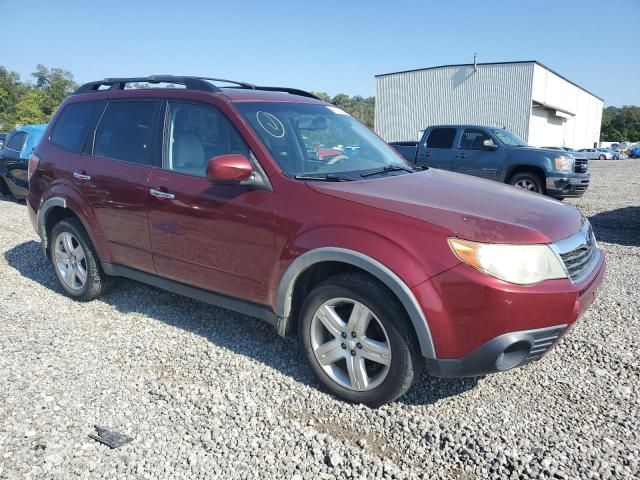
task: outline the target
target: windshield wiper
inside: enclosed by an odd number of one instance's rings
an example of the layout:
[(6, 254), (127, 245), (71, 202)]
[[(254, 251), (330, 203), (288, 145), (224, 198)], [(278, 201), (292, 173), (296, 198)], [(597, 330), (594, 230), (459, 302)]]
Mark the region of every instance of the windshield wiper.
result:
[(330, 174), (305, 174), (295, 175), (294, 179), (303, 180), (323, 181), (340, 182), (349, 181), (353, 181), (354, 179), (346, 175), (334, 174), (328, 173)]
[(388, 172), (401, 171), (405, 171), (411, 173), (415, 171), (406, 165), (406, 167), (402, 166), (394, 165), (386, 165), (386, 166), (370, 170), (364, 171), (360, 174), (362, 177), (366, 177), (374, 175)]

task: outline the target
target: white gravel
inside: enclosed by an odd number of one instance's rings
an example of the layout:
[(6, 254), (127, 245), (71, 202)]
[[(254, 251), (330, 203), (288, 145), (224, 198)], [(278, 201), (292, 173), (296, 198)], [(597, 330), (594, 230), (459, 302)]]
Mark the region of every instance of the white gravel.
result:
[[(376, 410), (340, 402), (320, 390), (293, 340), (282, 340), (267, 324), (123, 279), (112, 293), (87, 305), (63, 297), (29, 222), (24, 205), (0, 198), (0, 479), (139, 478), (310, 478), (593, 478), (640, 478), (640, 160), (592, 162), (593, 184), (584, 198), (570, 201), (591, 217), (599, 240), (607, 254), (609, 273), (598, 300), (559, 346), (539, 362), (511, 372), (473, 380), (441, 380), (425, 378), (401, 400)], [(114, 451), (88, 438), (95, 424), (133, 436), (133, 442)]]

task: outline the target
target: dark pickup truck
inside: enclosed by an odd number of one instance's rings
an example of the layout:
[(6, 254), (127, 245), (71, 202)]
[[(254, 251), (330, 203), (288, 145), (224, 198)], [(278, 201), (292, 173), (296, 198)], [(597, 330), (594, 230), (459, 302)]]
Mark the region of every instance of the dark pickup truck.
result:
[(394, 142), (390, 143), (403, 157), (412, 163), (481, 177), (513, 185), (560, 199), (570, 197), (580, 197), (587, 189), (589, 184), (588, 159), (578, 154), (531, 147), (510, 131), (493, 127), (465, 125), (447, 125), (445, 126), (432, 126), (426, 129), (420, 142)]

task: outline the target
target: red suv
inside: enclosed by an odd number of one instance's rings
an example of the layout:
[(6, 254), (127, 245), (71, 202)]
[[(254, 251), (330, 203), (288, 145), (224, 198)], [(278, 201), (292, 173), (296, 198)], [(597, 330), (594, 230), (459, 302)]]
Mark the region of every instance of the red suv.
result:
[[(61, 105), (29, 163), (29, 213), (64, 292), (80, 301), (97, 298), (111, 277), (127, 277), (268, 321), (283, 335), (296, 333), (312, 369), (328, 390), (347, 400), (375, 406), (399, 398), (426, 367), (431, 375), (450, 377), (479, 375), (506, 370), (538, 359), (551, 348), (591, 303), (605, 272), (605, 260), (587, 220), (574, 207), (506, 185), (435, 169), (417, 170), (372, 132), (342, 110), (299, 90), (254, 85), (190, 77), (161, 77), (109, 79), (84, 85)], [(127, 89), (127, 83), (172, 83), (171, 88)]]

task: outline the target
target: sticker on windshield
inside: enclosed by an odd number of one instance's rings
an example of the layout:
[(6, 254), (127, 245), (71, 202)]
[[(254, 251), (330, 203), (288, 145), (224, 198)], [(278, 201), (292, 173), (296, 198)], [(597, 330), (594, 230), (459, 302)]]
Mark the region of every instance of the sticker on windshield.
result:
[(348, 115), (348, 113), (347, 113), (341, 109), (333, 106), (327, 106), (326, 108), (335, 113), (341, 115)]
[(256, 117), (260, 125), (266, 132), (272, 136), (277, 138), (281, 138), (285, 135), (285, 131), (284, 126), (278, 118), (271, 114), (267, 112), (261, 111), (256, 112)]

